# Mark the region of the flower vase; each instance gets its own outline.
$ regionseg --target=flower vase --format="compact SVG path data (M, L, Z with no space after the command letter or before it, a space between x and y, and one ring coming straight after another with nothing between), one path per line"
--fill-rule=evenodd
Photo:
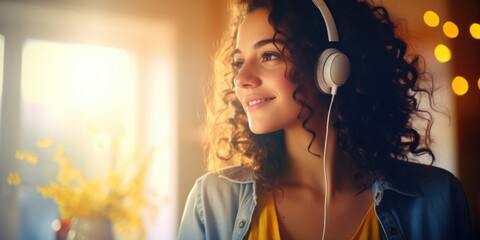
M71 228L68 235L67 240L114 240L111 221L106 218L91 218L77 217L72 219L72 223Z

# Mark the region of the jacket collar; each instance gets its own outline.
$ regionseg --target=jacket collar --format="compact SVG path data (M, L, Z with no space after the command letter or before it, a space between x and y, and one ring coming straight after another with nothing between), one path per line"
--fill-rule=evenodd
M377 206L380 204L384 195L385 191L393 191L399 194L410 197L417 197L421 196L421 192L420 189L416 188L415 186L404 184L397 184L393 181L389 181L382 177L381 177L373 183L372 188L372 193L375 204Z
M239 165L235 165L230 167L224 168L217 171L217 175L218 174L220 178L223 178L228 180L232 182L243 184L244 183L251 183L255 182L255 173L250 169L243 167Z
M399 182L387 180L385 177L381 177L373 183L372 188L373 199L377 207L381 202L384 195L385 191L393 191L399 194L410 197L417 197L421 196L421 191L414 186L407 184L403 184ZM236 183L242 184L249 183L254 183L256 178L253 170L243 167L239 165L228 167L221 169L216 172L220 177Z

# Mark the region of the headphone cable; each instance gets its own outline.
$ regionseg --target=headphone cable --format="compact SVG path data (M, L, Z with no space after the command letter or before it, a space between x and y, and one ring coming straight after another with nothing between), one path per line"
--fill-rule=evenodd
M322 240L326 239L325 238L326 233L327 215L327 211L328 189L328 180L326 166L327 168L327 148L328 144L329 126L331 112L335 96L336 91L332 91L332 95L327 115L326 123L326 127L324 145L324 149L323 154L324 158L323 162L324 184L324 190L325 188L324 195L324 206L323 221L323 225Z

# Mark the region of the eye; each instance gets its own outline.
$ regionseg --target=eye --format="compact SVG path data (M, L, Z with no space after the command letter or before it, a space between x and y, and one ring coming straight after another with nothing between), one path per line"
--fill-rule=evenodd
M232 63L232 67L234 70L238 70L239 69L243 66L244 62L243 60L234 60Z
M262 62L265 62L277 60L281 59L281 58L280 54L273 52L265 52L262 56Z

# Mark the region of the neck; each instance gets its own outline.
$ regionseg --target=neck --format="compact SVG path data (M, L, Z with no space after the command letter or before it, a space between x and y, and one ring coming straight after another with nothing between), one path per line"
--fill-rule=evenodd
M357 170L354 163L347 158L338 148L335 130L330 125L328 140L327 150L325 159L324 152L325 127L312 128L317 136L312 143L313 136L309 133L300 125L299 126L285 130L285 139L286 151L289 167L285 175L285 180L284 184L290 184L299 185L323 192L325 188L324 171L324 161L326 161L326 169L329 191L333 197L334 194L357 189L352 179Z

